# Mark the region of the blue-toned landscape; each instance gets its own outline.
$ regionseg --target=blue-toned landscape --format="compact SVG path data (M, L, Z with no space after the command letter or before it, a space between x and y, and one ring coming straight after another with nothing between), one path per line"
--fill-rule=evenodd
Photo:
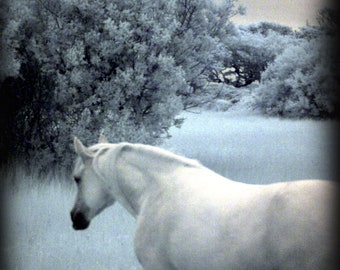
M231 179L249 183L268 183L310 178L325 179L332 179L332 162L330 152L336 143L329 139L329 133L336 124L331 121L293 120L284 120L247 115L236 115L232 113L210 112L203 112L199 114L186 113L182 115L186 120L182 128L171 130L172 137L161 146L166 149L185 156L196 159L213 170ZM12 187L8 192L9 244L6 251L11 262L11 269L42 270L55 265L59 270L74 269L122 269L141 269L135 256L133 245L133 238L136 224L134 219L118 203L107 209L95 219L86 231L73 231L69 214L75 199L76 188L71 179L38 179L33 175L27 175L19 170L17 182L23 183L18 187Z

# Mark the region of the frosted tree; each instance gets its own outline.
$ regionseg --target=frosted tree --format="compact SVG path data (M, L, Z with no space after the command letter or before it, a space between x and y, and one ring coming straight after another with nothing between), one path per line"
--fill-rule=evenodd
M11 59L10 64L2 73L2 85L13 93L18 90L21 95L14 95L19 107L13 111L12 134L8 136L16 139L17 153L28 152L23 155L30 157L37 155L35 160L44 160L46 164L61 164L66 156L70 157L72 136L76 135L89 142L94 142L100 132L104 132L112 143L122 140L154 144L167 134L168 128L179 123L175 116L194 99L199 100L206 89L206 71L215 64L223 49L221 43L228 33L228 19L232 11L234 1L228 0L222 5L215 5L212 1L194 0L127 1L105 0L14 0L9 4L7 23L1 40Z
M339 70L339 56L337 53L337 44L339 33L336 27L337 21L332 10L327 9L320 11L318 19L320 26L306 26L295 32L295 39L281 55L277 57L273 63L269 65L267 69L263 74L263 79L258 92L259 96L257 105L261 108L264 113L270 115L278 115L284 117L332 118L337 116L337 107L339 103L339 90L340 82L338 78Z
M100 132L104 131L112 142L124 140L154 143L161 137L174 122L175 115L181 110L182 104L177 92L184 90L187 86L182 69L176 66L173 58L165 49L177 25L173 18L173 1L142 1L138 3L134 1L79 1L75 0L43 1L27 1L12 2L11 11L12 15L5 31L5 42L21 68L12 69L13 77L8 77L1 83L5 88L19 87L21 92L20 100L23 104L15 117L21 129L15 131L18 140L25 138L18 146L31 153L38 154L37 160L46 153L50 153L51 162L59 164L65 156L70 156L72 135L76 135L94 143Z
M163 49L170 39L171 33L175 28L171 13L172 3L168 1L161 2L145 1L138 4L133 1L127 1L114 3L102 1L105 9L97 9L98 14L93 14L98 1L91 7L80 0L67 12L63 11L64 22L63 31L58 31L57 40L69 40L72 35L73 45L60 44L66 48L61 50L61 61L64 71L58 73L58 97L61 103L84 104L83 111L72 115L83 115L82 121L87 121L87 126L94 125L89 131L102 128L113 131L108 136L115 141L121 139L118 131L121 126L131 126L129 139L133 141L138 140L151 143L158 137L171 125L171 121L181 108L181 103L175 92L186 87L181 69L175 66L173 58ZM77 127L74 131L82 129L76 125L79 119L68 119L73 122L70 126ZM146 132L142 139L136 130L142 130ZM98 119L102 119L104 123L98 123ZM84 24L85 17L88 21ZM106 126L111 122L111 127Z
M289 45L295 42L293 32L289 27L282 26L277 24L261 22L257 24L252 24L244 26L239 26L235 28L235 34L228 39L226 43L226 48L229 53L224 57L224 71L216 75L217 80L223 76L223 82L230 84L236 87L244 87L256 81L261 81L261 74L274 59L283 52L284 49Z
M6 113L2 118L1 149L10 154L28 158L33 153L38 152L47 154L44 160L48 163L52 159L53 153L56 153L50 136L55 136L48 130L44 130L53 122L51 118L54 106L53 101L53 92L49 90L54 86L53 80L50 80L49 75L40 71L41 65L37 52L41 51L38 43L36 48L34 39L44 30L44 23L39 21L34 10L30 8L34 1L13 1L5 6L5 23L1 38L2 51L6 56L3 62L2 70L1 82L1 93L4 97L5 101L2 110ZM8 155L8 160L12 157Z
M177 0L175 6L176 18L178 25L170 43L169 50L175 59L175 63L183 68L185 75L185 79L189 87L181 90L179 93L182 97L185 108L195 107L205 102L215 94L210 92L209 83L209 76L211 72L222 68L222 59L227 53L223 44L232 33L233 27L229 19L238 12L235 8L235 0L228 0L220 1L218 5L215 1L203 0Z
M262 79L262 83L259 88L259 92L258 105L265 114L286 117L300 118L301 117L324 118L335 116L335 104L338 100L339 82L332 70L334 61L331 50L328 50L324 43L331 42L323 37L319 39L307 40L301 40L299 45L293 45L288 48L279 56L275 60L266 70L263 74Z

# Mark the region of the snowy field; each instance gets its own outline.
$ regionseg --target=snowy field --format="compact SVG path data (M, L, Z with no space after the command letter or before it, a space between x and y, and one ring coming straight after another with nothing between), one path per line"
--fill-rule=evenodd
M197 159L205 165L231 179L252 183L264 183L305 178L314 178L331 179L330 150L334 148L334 141L329 140L329 133L334 123L327 121L302 121L282 120L257 116L240 116L229 113L206 112L202 114L183 114L186 120L181 129L172 128L171 133L173 137L164 143L163 147L185 156ZM75 232L72 228L69 213L77 190L64 184L58 184L58 179L51 179L56 183L37 186L30 185L33 179L23 179L26 184L6 192L9 206L7 212L9 223L7 234L10 238L6 250L11 264L9 269L28 270L58 269L62 270L77 269L95 270L100 269L117 269L125 270L140 269L133 250L133 236L136 222L118 205L109 208L93 220L88 230Z

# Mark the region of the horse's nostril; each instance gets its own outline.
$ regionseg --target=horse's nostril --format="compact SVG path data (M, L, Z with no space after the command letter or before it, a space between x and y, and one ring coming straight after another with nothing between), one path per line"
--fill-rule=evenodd
M71 214L71 219L73 222L73 228L76 230L82 230L86 229L89 225L90 223L86 218L83 213L79 212L72 211Z

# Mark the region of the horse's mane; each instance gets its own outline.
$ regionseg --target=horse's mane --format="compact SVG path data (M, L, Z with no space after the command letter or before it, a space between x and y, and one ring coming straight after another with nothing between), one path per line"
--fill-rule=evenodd
M99 155L103 154L107 151L116 147L121 147L121 152L131 151L135 151L140 153L145 157L147 156L142 153L147 153L150 158L157 160L161 160L166 161L173 164L182 165L188 167L199 167L202 165L198 161L177 155L169 151L153 146L142 144L121 143L117 144L102 143L94 145L89 148L93 153Z
M139 151L144 152L144 151L148 153L154 158L158 160L164 160L175 164L182 165L188 167L200 167L201 165L197 160L191 159L178 155L175 154L169 151L153 146L141 144L135 144L136 150Z

